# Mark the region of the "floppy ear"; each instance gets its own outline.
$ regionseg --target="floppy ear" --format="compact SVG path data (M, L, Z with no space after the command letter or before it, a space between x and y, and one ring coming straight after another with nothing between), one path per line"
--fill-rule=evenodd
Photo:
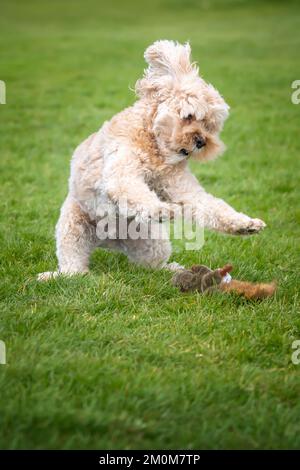
M157 136L158 137L165 137L170 133L170 129L172 129L174 125L174 118L165 104L161 104L159 108L153 124L153 130Z
M163 74L176 75L193 71L193 66L190 61L191 49L189 43L182 45L176 42L167 40L161 40L155 42L146 49L144 56L146 61L149 65L150 70L157 75L165 75Z
M224 100L217 90L210 84L208 84L205 90L206 98L209 104L206 114L206 123L208 128L213 132L217 131L221 131L224 123L228 116L230 107Z

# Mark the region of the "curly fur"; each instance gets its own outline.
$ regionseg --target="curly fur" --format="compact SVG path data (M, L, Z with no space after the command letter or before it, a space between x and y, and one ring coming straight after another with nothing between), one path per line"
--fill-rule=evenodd
M39 279L45 279L61 273L68 274L83 273L87 271L90 254L97 246L122 251L134 262L151 267L165 267L171 253L171 244L165 235L160 239L137 240L129 238L122 240L117 237L104 240L99 235L102 206L109 204L113 212L117 207L118 217L135 217L141 225L150 219L159 223L160 218L171 216L179 205L189 205L193 207L192 213L197 223L210 229L232 234L246 234L258 232L265 226L264 222L237 212L226 203L205 192L188 168L187 162L190 157L203 163L221 154L225 148L219 136L230 108L215 88L200 77L197 66L191 62L189 44L182 45L171 41L156 41L144 52L148 67L135 87L138 98L134 105L120 112L76 148L72 159L68 195L62 207L56 230L57 254L60 269L55 273L42 273ZM126 198L129 212L124 213L120 202L121 198Z

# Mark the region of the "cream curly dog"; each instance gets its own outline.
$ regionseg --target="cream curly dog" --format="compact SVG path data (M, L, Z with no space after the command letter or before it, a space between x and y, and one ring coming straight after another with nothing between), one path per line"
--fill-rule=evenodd
M163 40L156 42L146 50L145 56L148 66L142 79L138 80L135 87L138 98L134 105L120 112L76 148L72 160L68 195L62 207L56 231L57 254L59 266L57 273L40 273L39 279L44 280L60 274L70 275L87 272L91 253L97 247L119 250L125 253L131 261L154 268L165 267L171 254L171 245L168 237L141 239L114 236L102 237L106 225L100 224L103 217L103 207L111 206L113 215L128 220L135 219L140 225L147 224L150 219L159 225L163 218L172 217L177 208L183 205L191 206L194 220L203 227L231 234L255 234L266 226L261 219L253 219L242 213L237 212L225 202L205 192L188 168L188 159L192 158L202 162L212 159L223 152L224 146L218 137L230 109L216 89L199 77L197 66L190 61L190 44L181 45L172 41ZM126 199L126 211L119 201Z

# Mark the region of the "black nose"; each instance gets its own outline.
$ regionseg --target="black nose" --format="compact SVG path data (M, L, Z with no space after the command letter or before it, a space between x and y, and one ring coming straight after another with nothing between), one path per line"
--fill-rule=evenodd
M206 145L206 143L204 139L205 138L199 137L197 137L196 140L196 147L199 149Z

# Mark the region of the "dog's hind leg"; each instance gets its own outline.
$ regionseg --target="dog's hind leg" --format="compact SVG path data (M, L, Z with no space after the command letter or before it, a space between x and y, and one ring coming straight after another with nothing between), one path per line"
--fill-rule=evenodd
M167 267L167 263L171 254L172 250L171 244L168 235L161 224L156 223L151 235L148 230L147 225L145 225L146 229L144 230L140 227L139 235L132 237L132 234L128 233L128 238L120 241L122 247L122 251L128 258L132 262L139 265L150 268L159 269Z
M131 239L122 241L122 250L124 254L126 254L129 260L134 263L145 267L154 268L164 268L167 264L167 262L171 254L171 245L169 240L144 240L140 239L136 240L129 240Z
M69 195L62 206L59 219L56 228L56 240L58 264L58 271L54 272L46 272L38 275L38 280L47 280L62 275L66 275L83 274L88 272L88 267L90 255L97 244L96 233L96 228L87 215L82 210L77 202Z

